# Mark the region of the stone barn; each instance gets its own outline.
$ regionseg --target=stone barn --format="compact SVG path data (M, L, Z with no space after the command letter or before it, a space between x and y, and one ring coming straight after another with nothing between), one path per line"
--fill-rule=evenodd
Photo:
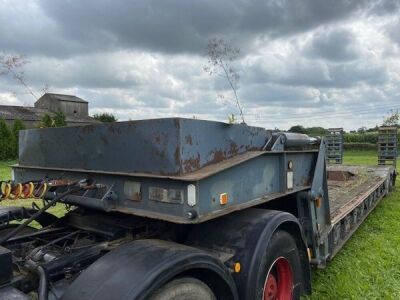
M15 119L19 119L22 120L27 128L38 127L42 119L45 114L53 115L55 113L60 111L65 114L68 127L69 126L98 123L98 121L89 116L88 102L76 96L50 93L46 93L35 102L34 107L20 106L10 106L0 105L0 118L4 119L8 125L12 125Z

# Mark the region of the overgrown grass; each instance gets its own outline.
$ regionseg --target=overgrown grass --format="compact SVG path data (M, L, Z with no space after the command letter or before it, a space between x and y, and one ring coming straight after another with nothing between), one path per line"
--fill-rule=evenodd
M345 246L329 264L325 270L314 270L312 276L313 292L311 296L304 299L400 299L400 185L399 181L396 185L397 190L384 199L380 203ZM364 152L346 151L344 159L344 164L359 164L376 165L377 161L376 152L362 151ZM0 162L0 179L10 179L10 169L6 166L13 162ZM3 201L0 205L31 205L32 200L19 200L17 201ZM64 206L60 205L50 210L57 215L64 215Z
M308 299L400 299L400 185L399 180L396 185L397 189L385 198L381 202L337 255L324 270L315 270L312 275L313 293ZM345 154L344 163L349 164L363 164L376 165L377 161L376 152L365 151L361 152L352 151Z

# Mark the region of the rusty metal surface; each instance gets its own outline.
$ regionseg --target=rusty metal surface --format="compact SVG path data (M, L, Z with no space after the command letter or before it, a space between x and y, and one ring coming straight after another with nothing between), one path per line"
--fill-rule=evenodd
M179 223L197 223L294 193L309 189L315 177L324 179L324 151L319 150L275 151L260 151L271 137L271 132L261 128L238 124L231 125L223 123L190 119L173 118L51 129L37 129L25 131L20 135L20 164L14 167L14 178L22 182L36 178L64 178L74 180L89 178L111 189L115 197L106 205L107 209ZM75 203L93 208L104 209L103 198L88 197L70 199ZM319 224L325 224L321 218L327 215L329 221L329 208L325 207L318 208ZM303 146L304 138L291 135L290 141ZM321 186L314 184L315 192L321 191ZM220 201L222 195L226 195L226 200Z
M378 186L387 179L388 174L390 174L388 166L387 168L378 166L374 167L358 166L337 166L333 165L328 167L328 189L332 223L346 215ZM329 173L331 177L329 178Z
M337 181L344 182L354 178L357 175L349 171L335 170L328 170L327 173L327 179L330 181Z
M249 126L241 124L229 124L218 122L190 119L173 118L144 120L72 127L37 129L25 130L20 133L20 144L19 161L21 165L47 168L68 169L76 169L93 171L133 173L146 173L167 176L179 176L196 171L203 167L217 163L248 151L260 150L271 135L269 131L262 128Z
M141 176L137 173L118 173L78 170L67 170L55 168L38 168L19 166L14 167L14 175L17 180L22 182L34 178L67 178L71 180L76 180L88 177L113 189L118 198L113 204L112 210L119 211L125 213L170 221L176 223L198 223L227 214L233 211L249 207L310 188L315 166L314 163L318 152L312 151L283 152L281 153L252 151L204 168L197 174L196 172L177 177ZM152 187L184 191L183 196L183 202L171 203L150 200L150 191ZM288 161L292 162L291 172L293 172L291 189L286 186L286 172ZM189 187L195 185L195 204L189 205ZM228 203L222 206L218 199L223 192L229 195ZM188 217L189 213L197 217Z
M18 164L12 166L13 168L18 169L28 169L49 170L65 172L76 172L94 174L102 174L117 175L137 177L154 178L170 179L174 180L189 181L195 181L200 180L229 168L237 165L251 159L267 153L263 151L248 151L250 152L243 153L236 156L211 165L205 166L205 167L193 172L179 176L165 175L154 174L138 172L129 173L125 172L111 172L91 170L78 169L58 168L53 168L37 166L29 166Z
M114 175L130 176L134 177L153 178L168 179L184 181L195 181L200 180L229 168L233 167L239 164L262 155L273 155L280 152L249 151L214 164L212 164L193 172L177 176L146 173L140 172L118 172L94 170L88 170L76 168L71 169L69 168L47 167L32 165L26 165L18 164L10 165L14 169L31 169L65 172L74 172L91 174ZM319 152L316 150L306 151L284 151L288 154L303 153L314 153ZM310 185L310 179L304 176L304 185Z
M332 229L330 234L329 259L333 258L367 217L379 203L391 190L395 184L395 169L389 166L363 167L350 167L340 168L335 171L340 172L345 172L346 168L356 175L346 181L331 181L330 186L330 190L337 188L341 186L341 194L336 194L334 189L331 199L334 203L341 203L332 216Z

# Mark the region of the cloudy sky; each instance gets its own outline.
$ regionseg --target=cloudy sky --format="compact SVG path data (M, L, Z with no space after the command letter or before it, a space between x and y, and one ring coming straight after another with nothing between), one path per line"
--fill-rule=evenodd
M112 112L121 120L174 116L191 117L226 121L229 114L237 112L228 83L221 77L208 75L203 68L207 63L207 42L213 38L222 38L241 50L240 57L232 63L240 75L239 97L244 108L245 119L248 124L286 129L295 124L310 126L344 126L346 130L379 124L390 109L400 109L400 0L304 0L300 1L284 0L257 1L235 0L113 0L58 1L50 0L0 0L0 54L25 54L30 63L24 66L26 81L38 95L46 84L51 92L74 94L90 101L90 113ZM0 76L0 104L21 105L32 105L36 100L9 76Z

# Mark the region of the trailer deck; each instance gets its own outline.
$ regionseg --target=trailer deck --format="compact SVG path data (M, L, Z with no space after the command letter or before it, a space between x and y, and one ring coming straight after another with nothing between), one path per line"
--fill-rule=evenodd
M375 188L383 183L390 174L390 167L372 166L354 166L334 165L328 167L328 183L329 199L331 214L331 218L333 223L349 213L353 208L359 204L360 199L364 198L370 194L370 190Z
M393 178L394 168L390 166L354 166L332 165L327 168L328 185L330 212L332 230L330 234L332 248L330 259L336 254L383 197L387 195L393 185Z

